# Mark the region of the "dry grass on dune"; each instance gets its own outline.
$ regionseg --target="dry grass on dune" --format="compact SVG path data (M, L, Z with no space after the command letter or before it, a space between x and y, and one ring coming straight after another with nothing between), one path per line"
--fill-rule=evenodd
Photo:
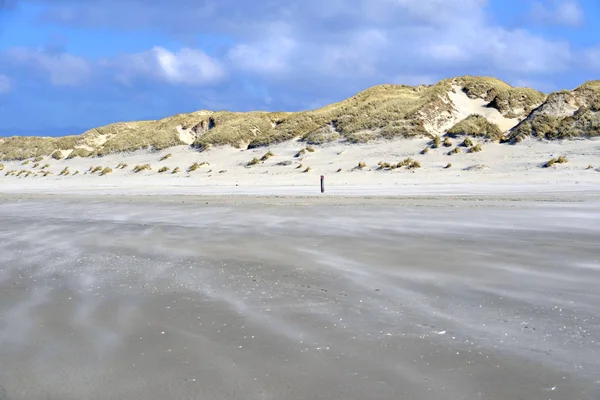
M75 148L67 157L67 159L72 159L76 157L86 158L90 156L92 152L84 148Z
M135 173L138 173L146 170L150 170L152 169L150 164L141 164L135 166L132 171Z
M447 155L451 155L458 154L462 153L462 151L459 147L455 147L455 148L447 153Z
M172 154L170 153L168 154L167 154L160 158L159 162L162 161L164 161L172 157Z
M169 167L163 166L165 167L161 167L158 171L158 173L163 173L169 171L170 169Z
M104 176L113 172L112 168L108 167L105 167L100 173L99 175L102 176Z
M68 166L64 168L59 174L59 176L65 176L70 175L69 167Z
M0 162L0 171L4 170L5 168L4 164L1 164Z
M461 136L466 136L479 137L494 140L500 140L502 137L502 132L496 124L490 122L483 116L476 114L472 114L455 125L447 131L446 135L455 138Z
M174 174L178 173L180 172L180 168L179 167L175 167L171 173Z
M481 152L483 149L481 145L482 144L478 144L474 146L473 146L470 148L469 148L468 152L471 153Z
M56 160L60 160L64 158L63 154L62 156L62 151L58 150L55 150L51 155L52 158Z
M560 156L557 158L553 158L548 161L542 165L543 168L547 168L551 167L555 164L561 164L568 163L568 159L564 156Z
M124 169L128 167L128 164L122 162L120 163L116 166L116 169Z

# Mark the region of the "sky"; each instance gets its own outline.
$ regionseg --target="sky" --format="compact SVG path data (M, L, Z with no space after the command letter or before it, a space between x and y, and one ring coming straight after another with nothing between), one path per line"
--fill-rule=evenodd
M434 83L448 77L467 75L495 76L515 86L529 86L545 92L575 88L587 80L600 79L600 2L593 0L147 0L0 0L0 136L25 135L57 136L83 133L87 129L115 122L159 118L202 109L240 111L258 110L289 111L312 109L347 98L371 86L386 83L414 85Z

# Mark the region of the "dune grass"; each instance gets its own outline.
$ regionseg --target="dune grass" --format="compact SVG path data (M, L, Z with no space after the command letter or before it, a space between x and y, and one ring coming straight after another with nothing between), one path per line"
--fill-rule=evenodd
M33 161L36 162L40 162L44 159L43 158L42 156L38 156L34 158Z
M314 147L310 146L308 146L307 148L306 146L306 151L309 152L315 152L315 151Z
M176 166L178 167L175 167L171 173L174 174L179 173L180 171L180 167Z
M116 166L116 169L124 169L128 167L128 164L122 162L120 163Z
M270 158L275 156L275 154L270 151L269 151L261 157L260 161L266 161Z
M39 167L40 164L38 163L34 163L32 167L32 168L36 168Z
M61 151L60 150L56 150L56 151L52 153L51 157L56 160L60 160L64 158Z
M163 173L169 171L170 169L169 167L163 166L165 167L161 167L158 171L158 173Z
M70 175L69 167L68 166L64 168L59 174L59 176L65 176Z
M112 168L108 167L103 168L99 175L102 176L104 176L113 172Z
M366 162L362 161L358 163L358 167L359 169L363 169L366 168L367 165Z
M441 137L436 135L432 140L430 143L431 148L439 148L441 144Z
M49 164L45 164L45 165L41 167L42 170L50 167L50 165Z
M99 172L100 172L105 168L101 166L97 166L93 168L92 168L90 172L93 174Z
M470 148L469 148L468 152L471 153L481 152L483 150L481 144L476 144L478 145L473 146Z
M300 169L303 168L303 164L301 162L296 168L296 169Z
M336 171L337 173L342 172L342 168L340 168Z
M28 165L30 162L30 160L26 160L22 162L21 165Z
M473 114L459 122L447 131L447 136L455 138L461 136L466 136L479 137L494 140L500 140L502 137L502 132L496 124L490 122L484 117L478 114Z
M247 166L251 166L259 164L261 161L257 158L255 157L247 163Z
M473 146L474 146L474 144L470 137L467 136L460 145L460 146L464 147L469 148Z
M168 154L167 154L164 156L160 158L159 162L164 161L172 157L172 154L170 153Z
M306 173L311 171L313 169L309 166L302 172Z
M453 164L449 163L444 167L444 169L448 169L452 167L452 165Z
M79 174L79 170L76 170L72 175L74 176Z
M428 147L426 147L422 150L421 150L420 154L424 155L428 153L430 148Z
M305 154L306 152L306 150L304 149L302 149L296 153L294 157L297 158L298 158Z
M455 147L455 148L447 153L447 155L459 154L462 153L462 149L461 151L460 147Z
M199 169L200 168L200 164L196 162L190 166L187 170L189 172L193 172Z
M446 137L443 142L443 146L446 147L451 147L452 145L452 141L447 137Z
M0 171L1 171L5 169L5 165L1 163L0 164Z
M48 177L46 176L51 175L54 174L50 171L44 171L42 174L43 177Z
M76 157L86 158L90 156L92 152L84 148L75 148L67 157L67 159L72 159Z
M135 173L138 173L146 170L150 170L152 169L150 164L139 164L134 167L132 171Z

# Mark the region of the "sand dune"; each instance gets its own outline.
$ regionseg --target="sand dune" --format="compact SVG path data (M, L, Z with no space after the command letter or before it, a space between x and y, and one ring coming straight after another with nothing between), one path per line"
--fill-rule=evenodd
M312 147L314 152L305 151L296 158L297 153L308 147L302 142L290 141L265 148L242 150L227 146L214 148L200 152L183 145L156 152L142 151L115 154L97 158L80 158L56 160L46 157L37 163L3 162L4 170L0 172L0 192L79 193L104 191L113 194L141 193L206 194L213 188L229 188L221 193L305 194L318 191L320 176L325 175L327 193L335 193L356 190L364 194L401 194L409 187L412 194L438 186L442 191L452 187L467 194L481 185L528 185L549 191L566 185L592 188L600 183L600 139L546 142L529 139L517 145L502 144L476 139L472 142L482 144L482 152L469 153L467 148L461 148L461 153L450 155L446 154L459 145L463 138L451 139L452 147L430 148L426 154L419 154L429 143L428 139L404 139L389 141L377 141L359 146L335 143ZM396 164L410 157L420 163L420 168L379 169L379 162ZM542 168L544 162L562 155L567 157L568 163L554 165L550 168ZM261 159L269 151L274 155L265 161L248 167L249 162L255 158ZM137 173L133 172L134 168L147 164L152 168ZM201 165L197 170L187 172L194 163ZM359 162L365 162L366 168L358 168ZM107 167L113 171L100 175ZM41 175L44 171L52 173L45 177ZM61 176L66 167L69 175ZM5 175L11 171L16 171L14 175ZM178 167L180 172L172 173Z

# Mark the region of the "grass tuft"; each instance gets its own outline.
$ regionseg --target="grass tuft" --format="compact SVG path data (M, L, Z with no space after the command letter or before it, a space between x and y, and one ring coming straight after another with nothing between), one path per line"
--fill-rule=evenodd
M462 151L459 147L455 147L454 149L447 153L447 155L459 154L463 152Z
M306 173L311 171L313 169L309 166L302 172Z
M482 147L481 144L476 144L478 145L473 146L470 148L469 148L468 152L471 153L481 152L482 151Z
M174 174L178 173L180 172L180 168L179 167L175 167L171 173Z
M444 139L443 146L446 147L451 147L452 145L452 144L451 140L447 137Z
M165 167L161 167L158 171L158 173L163 173L169 171L170 169L169 167L163 166Z
M250 166L258 164L262 161L261 160L255 157L252 160L247 163L247 166Z
M99 172L103 170L103 167L102 166L98 166L96 167L95 167L89 172L94 173L95 173Z
M420 153L420 154L424 155L428 153L429 151L429 147L425 147Z
M300 157L306 153L306 151L307 150L303 149L299 151L295 154L294 158L295 157L296 158Z
M315 152L315 151L314 147L310 146L308 146L307 148L306 146L306 151L309 152Z
M172 154L170 153L168 154L167 154L160 159L159 162L162 161L164 161L172 157Z
M362 161L358 163L358 168L362 169L366 168L367 165L366 162Z
M453 164L449 163L444 167L444 169L448 169L452 167L452 165Z
M40 162L44 159L43 158L42 156L39 156L35 157L33 161L36 162Z
M139 164L141 165L136 165L132 171L135 173L139 173L139 172L152 169L150 164Z
M263 162L269 159L270 158L275 156L275 154L270 151L269 151L264 155L262 156L260 161L264 161Z
M60 150L56 150L56 151L52 153L51 157L56 160L60 160L64 158L61 151Z
M30 162L30 160L26 160L22 162L21 165L28 165Z
M342 172L342 168L340 168L335 172L339 172L337 173Z
M461 144L462 147L470 148L470 147L474 146L474 144L471 139L471 138L467 136Z
M68 166L64 168L59 174L59 176L65 176L70 175L69 167Z
M102 176L109 174L113 172L112 168L108 167L105 167L100 173L99 175Z

